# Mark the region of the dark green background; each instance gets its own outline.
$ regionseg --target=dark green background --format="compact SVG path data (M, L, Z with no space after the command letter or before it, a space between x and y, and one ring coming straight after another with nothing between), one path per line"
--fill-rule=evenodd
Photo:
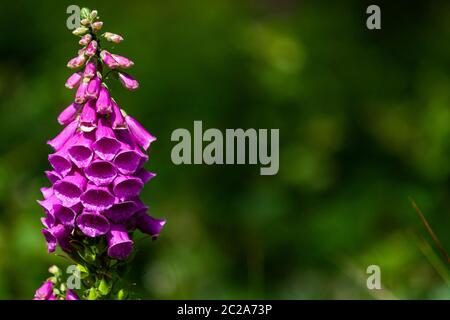
M450 299L448 266L417 238L420 233L429 245L434 246L407 199L414 197L444 245L450 251L449 145L450 67L450 2L377 1L382 10L382 31L369 31L365 26L367 1L211 1L88 1L78 5L98 9L106 31L121 33L126 39L113 51L134 59L135 65L130 72L140 81L141 89L132 94L113 84L112 93L121 107L141 121L159 140L152 144L148 168L159 175L145 187L142 198L151 205L151 214L169 220L158 242L142 240L129 278L131 287L143 298L327 298L413 298ZM44 175L50 148L44 143L61 130L55 118L74 96L63 84L71 72L64 66L80 46L66 27L68 1L3 1L0 13L0 298L32 299L35 290L48 275L47 269L51 264L68 265L64 259L47 253L39 219L44 213L35 200L41 197L39 188L48 184ZM276 176L259 176L259 166L174 166L170 160L171 132L178 127L192 129L194 120L202 120L204 128L280 128L280 170ZM373 263L381 267L383 291L367 291L365 268Z

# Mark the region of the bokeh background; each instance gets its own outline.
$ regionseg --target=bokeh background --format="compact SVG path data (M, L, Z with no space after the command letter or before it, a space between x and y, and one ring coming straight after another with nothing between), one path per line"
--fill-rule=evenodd
M128 278L132 289L144 299L194 298L353 299L449 299L449 269L412 208L408 197L415 199L444 246L450 251L450 178L450 3L443 1L377 1L382 11L382 30L370 31L365 27L367 2L262 0L166 1L106 1L78 2L100 12L105 30L122 34L127 39L114 50L135 60L133 71L142 88L132 94L113 84L113 95L123 108L142 122L159 140L151 146L151 160L146 167L159 175L145 187L143 196L154 216L169 220L160 238L155 243L147 239L137 242L140 249ZM50 264L69 265L62 257L47 254L39 220L43 213L35 200L41 197L39 188L47 184L43 171L48 168L46 141L62 130L55 118L71 101L73 93L63 85L70 72L65 66L78 48L77 40L66 27L66 8L72 1L3 1L0 16L0 299L30 299L47 274ZM170 160L172 130L179 128L193 129L193 120L202 120L204 128L280 128L280 170L276 176L259 176L259 165L224 166L190 165L175 166ZM380 266L383 290L370 291L366 287L366 267L373 264Z

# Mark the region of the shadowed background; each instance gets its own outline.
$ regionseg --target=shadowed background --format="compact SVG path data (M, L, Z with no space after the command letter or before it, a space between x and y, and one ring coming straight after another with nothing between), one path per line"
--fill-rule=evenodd
M160 238L153 243L148 239L138 241L139 251L129 275L130 288L143 298L243 298L336 299L407 298L450 299L448 270L411 206L408 197L415 199L445 247L450 250L449 144L450 132L450 4L443 1L418 3L377 1L382 11L382 31L369 31L366 27L366 7L371 3L362 1L215 1L93 1L77 3L98 10L105 30L121 34L126 39L113 51L131 58L136 64L129 72L139 80L142 88L131 94L116 84L111 86L114 99L159 139L151 147L148 169L159 174L143 190L142 199L150 205L150 214L169 220ZM44 143L61 130L55 118L71 101L74 93L63 86L71 71L64 66L78 49L77 39L66 27L68 1L6 1L0 12L0 122L0 299L30 299L46 276L50 264L69 265L64 259L47 253L39 219L44 213L35 201L41 197L39 188L49 184L42 172L49 167L47 156L51 149ZM259 176L259 166L226 166L188 165L175 166L170 160L172 130L179 128L193 129L193 120L203 120L203 128L280 128L280 170L276 176ZM373 264L380 266L384 291L369 291L366 287L366 267Z

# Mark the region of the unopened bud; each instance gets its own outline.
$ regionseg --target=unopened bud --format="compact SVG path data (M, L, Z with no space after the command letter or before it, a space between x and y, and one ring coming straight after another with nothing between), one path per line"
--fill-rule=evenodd
M72 32L74 35L80 36L84 35L89 29L86 27L82 26L77 28Z
M92 23L92 28L96 31L100 30L102 28L103 24L103 22L99 21L95 21L97 22Z

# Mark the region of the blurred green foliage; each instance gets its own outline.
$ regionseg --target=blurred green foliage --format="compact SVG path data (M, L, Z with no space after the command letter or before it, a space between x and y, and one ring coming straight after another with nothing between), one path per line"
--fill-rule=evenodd
M450 3L443 1L424 2L378 1L382 9L382 31L368 31L365 26L367 1L326 2L318 1L225 1L111 1L84 1L78 5L98 9L106 30L124 35L125 41L114 50L136 61L131 73L141 82L141 89L132 94L113 84L112 94L123 108L142 122L159 140L153 144L148 168L159 175L144 189L143 200L151 204L151 215L169 219L164 232L155 243L146 238L138 241L139 251L129 276L130 287L143 298L358 298L409 298L450 299L450 289L431 262L433 253L417 239L417 231L434 247L409 202L408 195L416 200L446 248L450 251L450 204L449 189L450 163ZM0 108L2 125L0 129L0 298L29 299L46 276L50 264L69 265L63 258L47 254L39 219L44 214L35 201L40 197L39 188L48 184L44 175L50 148L44 143L60 131L55 117L71 100L73 94L62 85L71 72L64 66L78 48L77 39L65 28L67 1L15 1L4 1L0 13ZM277 176L260 176L257 166L174 166L170 159L170 133L177 128L192 128L193 120L202 120L205 128L280 128L280 170ZM384 290L376 292L366 290L366 267L372 264L380 265Z

